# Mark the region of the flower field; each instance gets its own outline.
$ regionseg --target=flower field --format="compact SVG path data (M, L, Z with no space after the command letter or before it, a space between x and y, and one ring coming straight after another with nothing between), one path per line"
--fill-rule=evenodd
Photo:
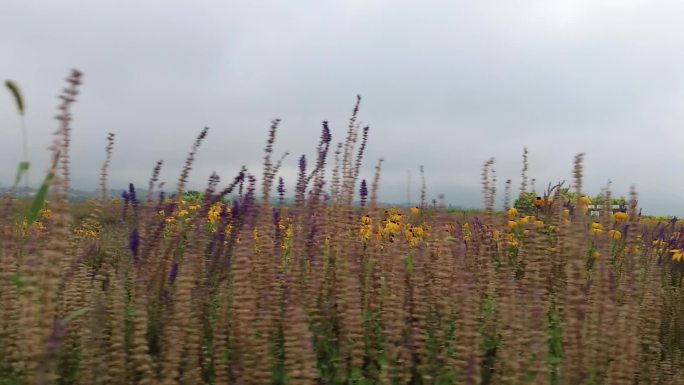
M2 199L0 262L0 384L246 384L503 384L622 385L645 384L684 384L684 224L676 219L662 222L641 217L635 190L624 209L612 212L610 190L591 200L582 188L582 153L576 157L572 184L551 186L544 191L528 191L525 159L519 193L506 181L503 207L495 207L497 191L493 159L483 163L482 182L484 209L477 213L452 212L439 204L428 204L425 189L417 207L380 208L377 195L382 186L382 160L376 162L374 180L358 180L370 131L358 124L359 102L339 142L324 121L315 159L298 158L299 173L294 191L287 191L279 170L287 158L275 157L279 121L275 119L266 134L263 170L241 169L224 178L212 174L204 192L189 194L186 184L196 153L211 130L203 129L191 147L175 190L165 193L158 179L163 162L150 166L150 180L143 197L132 184L121 196L108 196L107 174L111 156L117 151L112 133L104 140L99 199L84 203L69 203L70 175L71 109L81 85L81 74L74 70L62 95L52 153L54 163L34 201L27 202L9 195ZM597 217L587 213L593 203L605 208Z

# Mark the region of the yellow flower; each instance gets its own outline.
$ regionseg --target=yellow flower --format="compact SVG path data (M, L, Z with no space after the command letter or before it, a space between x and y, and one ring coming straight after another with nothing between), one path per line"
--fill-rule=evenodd
M602 225L599 223L593 222L591 228L592 226L592 232L596 235L598 235L602 233L603 232Z
M599 251L597 250L595 250L593 256L595 258L599 258L601 255Z
M539 229L543 228L544 226L544 222L540 220L536 220L534 223L535 227Z
M509 234L508 242L508 246L514 248L519 246L519 242L517 238L512 234Z
M385 232L389 234L395 235L399 233L400 229L400 225L394 222L387 222L385 226Z
M563 208L562 213L565 216L569 216L570 214L570 210L568 209L564 209Z
M515 208L510 208L507 213L508 213L509 220L512 220L516 218L518 214L518 210Z
M669 251L673 253L672 258L672 260L678 262L683 260L684 258L684 250L682 249L678 249L680 250L674 249L676 250L671 250Z
M616 240L617 240L621 239L622 235L620 231L616 230L610 230L609 233L612 238Z
M617 212L613 215L615 220L620 222L628 220L629 217L627 213L625 212L619 211L621 212Z
M518 227L518 222L511 220L508 222L508 226L510 230L513 230Z
M586 195L582 195L579 199L580 202L584 205L590 205L592 203L590 197L589 199Z
M553 232L557 232L559 231L559 227L554 225L550 225L552 226L549 226L549 230Z
M519 224L527 224L529 221L529 217L522 217L524 218L520 218L518 221Z
M533 204L534 206L538 208L543 206L544 204L544 200L540 197L538 196L534 199Z
M420 209L418 207L414 207L410 209L411 213L411 214L415 215L419 215L420 213Z
M40 214L42 218L47 219L51 218L53 213L52 212L51 210L47 208L44 208L40 210Z
M188 210L182 209L183 210L179 210L177 214L178 217L183 217L189 214Z

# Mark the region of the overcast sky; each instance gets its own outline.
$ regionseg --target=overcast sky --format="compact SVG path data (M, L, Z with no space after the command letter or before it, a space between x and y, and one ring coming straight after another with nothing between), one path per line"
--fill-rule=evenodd
M0 78L18 81L26 97L33 184L37 184L47 166L50 135L55 129L56 98L71 67L84 71L84 84L74 111L72 158L75 188L95 189L107 131L116 133L116 146L110 174L110 185L117 188L131 182L145 187L155 160L165 160L162 179L174 186L187 152L202 126L210 127L209 136L199 153L190 183L200 189L213 170L229 182L243 163L258 173L270 119L282 118L275 153L292 152L282 173L292 186L298 156L303 153L313 158L322 120L330 120L334 140L342 140L356 94L363 95L360 119L371 127L367 156L361 177L371 179L376 159L385 157L380 199L387 201L406 201L407 170L413 174L413 200L419 196L418 166L425 165L429 198L444 193L450 204L481 207L480 170L486 158L495 157L500 192L507 177L519 188L522 147L529 147L530 175L541 186L563 179L570 181L574 154L586 152L586 190L593 195L611 179L615 195L627 195L631 184L636 184L645 213L684 215L684 56L684 2L663 0L455 1L340 0L250 1L52 1L0 0ZM4 133L0 148L0 185L10 185L21 154L19 120L8 92L0 92L0 126Z

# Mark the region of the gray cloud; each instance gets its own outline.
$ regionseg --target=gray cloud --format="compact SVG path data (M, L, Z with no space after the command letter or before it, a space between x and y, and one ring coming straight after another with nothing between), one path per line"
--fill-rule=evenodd
M494 155L501 188L508 177L518 186L522 147L530 148L530 173L540 187L551 181L570 179L573 155L586 151L586 188L594 194L611 179L616 195L626 195L632 182L637 185L643 206L648 213L684 215L684 193L677 175L683 160L684 130L684 39L681 16L684 4L676 1L479 1L475 2L358 0L340 1L256 2L121 1L108 4L81 1L39 2L0 0L4 17L0 29L0 44L7 57L0 64L0 76L18 80L27 98L34 183L49 160L45 148L56 125L52 119L64 76L73 65L85 71L85 83L74 112L74 184L81 188L95 188L107 131L118 134L110 184L145 184L156 159L165 159L164 179L172 185L195 136L205 124L212 129L199 155L190 183L199 188L213 170L229 180L243 163L258 171L270 119L283 118L276 149L292 152L284 173L291 182L299 153L313 155L322 119L330 120L334 138L341 141L356 93L364 95L360 119L371 125L370 143L362 177L371 179L376 158L385 157L380 198L390 201L405 200L407 169L413 170L414 200L418 195L418 164L425 165L430 197L444 192L451 203L466 206L480 206L479 175L482 162ZM5 134L0 151L0 162L13 166L20 159L18 119L12 112L9 95L0 95L0 122ZM0 181L11 181L15 166L0 171Z

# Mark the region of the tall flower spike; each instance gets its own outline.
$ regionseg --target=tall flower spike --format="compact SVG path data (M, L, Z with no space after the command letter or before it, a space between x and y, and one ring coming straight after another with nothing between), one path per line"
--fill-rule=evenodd
M363 208L365 205L368 194L368 190L366 181L364 178L361 182L360 189L360 203Z
M205 127L200 133L196 139L191 150L186 159L185 165L180 175L176 195L177 199L180 199L184 192L188 177L193 165L195 158L196 153L201 144L206 137L208 133L209 128Z
M304 203L307 184L306 169L307 164L305 155L302 155L299 160L299 172L298 179L296 187L295 196L295 202L296 206L302 206Z
M146 202L149 203L152 201L153 193L155 184L158 182L161 169L161 168L163 164L163 160L158 160L160 161L157 161L154 168L153 169L152 175L149 182L147 194L146 198Z
M108 133L107 138L107 144L105 149L106 153L106 157L101 169L100 176L100 190L101 194L100 199L102 204L106 203L108 193L107 188L107 178L108 168L110 164L113 151L115 133Z
M282 177L279 177L277 189L278 194L279 198L279 205L281 205L282 206L284 202L284 196L286 189L285 191L284 181Z
M137 217L138 211L138 201L135 187L133 183L129 183L129 193L128 191L129 198L133 211L133 215Z

